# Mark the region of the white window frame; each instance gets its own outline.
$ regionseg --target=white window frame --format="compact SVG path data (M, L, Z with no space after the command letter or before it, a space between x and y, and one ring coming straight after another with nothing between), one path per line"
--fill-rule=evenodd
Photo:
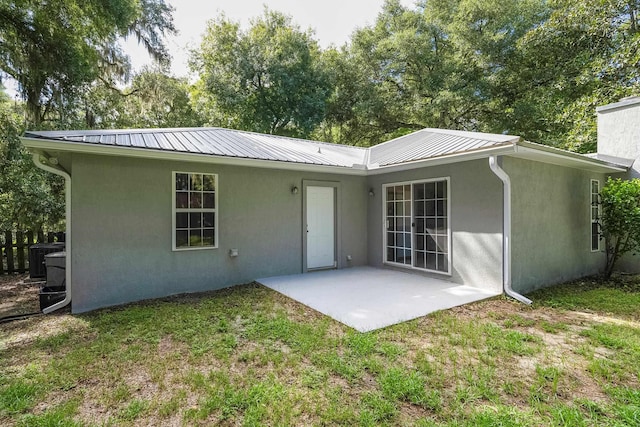
M591 252L600 252L602 249L600 235L598 232L598 241L597 248L594 249L593 244L593 224L598 222L601 217L601 204L600 204L597 196L600 192L601 188L601 184L600 180L596 179L591 179L589 183L589 235L590 239L589 241L589 245ZM596 203L596 218L593 217L594 198L593 187L594 182L597 184Z
M198 171L173 171L171 175L172 177L172 190L171 194L172 200L172 250L177 252L199 250L217 249L219 246L219 234L218 230L219 214L219 204L218 200L219 190L219 179L218 174ZM176 247L176 212L214 212L214 245L209 246L189 247ZM176 208L176 174L185 174L192 175L197 174L206 175L210 175L214 177L215 183L214 208Z
M451 240L452 242L451 223L451 181L449 176L441 177L389 183L382 184L382 230L383 236L382 243L382 256L383 264L417 271L437 274L445 276L452 276L452 263L453 255ZM407 185L411 185L411 224L415 224L414 205L413 184L436 182L445 180L447 184L447 259L448 263L446 272L417 267L414 266L415 260L414 252L415 250L416 236L414 232L415 227L411 226L411 265L387 261L387 228L386 224L387 216L386 212L387 202L387 188L396 186Z

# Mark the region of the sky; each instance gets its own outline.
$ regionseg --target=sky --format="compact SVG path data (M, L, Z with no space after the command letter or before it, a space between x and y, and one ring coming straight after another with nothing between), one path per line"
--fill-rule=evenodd
M279 11L291 16L294 22L304 30L311 28L321 47L325 48L331 45L341 46L347 41L354 30L374 23L385 0L217 0L167 0L174 8L174 23L180 34L166 38L166 44L172 56L172 73L177 76L188 76L188 67L187 63L190 49L197 47L208 21L217 17L223 12L228 18L241 24L245 29L249 26L250 20L262 14L265 4L272 10ZM131 56L133 68L138 70L143 66L151 63L145 51L139 47L134 39L130 39L124 46L125 50ZM416 0L400 0L403 5L412 6Z

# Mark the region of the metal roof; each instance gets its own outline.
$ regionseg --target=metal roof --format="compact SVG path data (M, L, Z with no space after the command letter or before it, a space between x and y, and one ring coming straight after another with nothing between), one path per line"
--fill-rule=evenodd
M30 131L25 133L25 137L95 145L124 147L241 158L344 167L351 167L355 165L364 165L366 152L364 148L320 142L220 128L178 128L173 129L108 130L90 131Z
M630 168L634 163L636 159L631 159L614 156L607 155L599 153L590 153L584 155L590 158L595 159L626 168Z
M28 131L23 138L24 144L33 149L57 151L73 151L157 158L162 155L174 153L179 156L211 156L218 162L223 158L235 162L244 159L257 166L281 168L297 168L309 165L336 168L347 173L381 173L386 170L418 167L424 160L434 163L455 161L483 157L497 153L522 157L573 167L588 168L598 171L620 171L627 168L626 164L603 158L590 158L580 154L527 142L518 136L447 130L427 128L369 148L358 147L219 128L173 128L169 129L98 130L62 131Z
M372 147L369 160L370 163L385 166L431 158L474 151L508 145L513 145L522 139L517 136L446 130L427 128Z

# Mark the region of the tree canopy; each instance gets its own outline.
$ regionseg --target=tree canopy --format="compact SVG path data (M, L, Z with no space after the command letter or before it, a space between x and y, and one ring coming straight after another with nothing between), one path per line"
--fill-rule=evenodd
M324 117L325 105L330 89L325 73L321 66L319 47L309 31L303 32L286 15L265 9L264 14L252 21L249 29L243 31L239 25L223 16L209 23L199 50L193 52L192 65L201 78L197 84L195 103L212 124L274 134L307 137Z
M517 43L518 62L509 70L514 88L521 88L512 99L506 98L502 108L510 113L504 119L521 124L514 129L533 141L558 146L580 152L595 152L596 136L595 107L618 100L622 97L640 93L639 79L640 51L640 36L638 29L640 2L636 0L601 0L586 2L575 0L556 0L548 2L550 10L549 16L541 24L529 30Z
M352 103L347 107L357 113L345 118L357 132L368 136L369 143L376 143L393 136L426 127L475 130L495 130L501 104L499 89L503 87L506 77L502 76L512 60L517 41L529 30L542 22L547 14L545 2L538 0L519 1L515 0L478 2L474 0L463 0L439 2L423 2L412 8L403 7L398 0L387 0L374 24L356 31L348 48L342 52L343 60L355 67L347 70L356 78L342 79L334 89L342 93L357 92L359 96L350 97ZM332 120L341 119L333 115Z
M38 231L45 227L55 227L62 219L64 211L63 182L57 177L52 177L48 174L36 168L33 164L31 156L21 145L18 137L24 130L23 113L17 105L4 97L0 97L0 231L9 230L23 230L27 228Z
M128 58L119 46L118 40L134 35L156 59L166 62L170 59L162 41L162 34L175 32L171 14L172 9L162 0L112 0L107 2L100 0L54 0L45 2L36 0L0 0L0 71L17 81L21 93L26 102L28 119L33 127L39 128L55 110L58 119L64 114L68 103L75 100L81 87L98 79L109 81L126 77L130 70Z
M187 79L169 76L162 68L145 68L133 76L130 84L119 90L98 83L88 86L82 95L81 102L82 108L77 108L75 120L89 128L149 128L172 127L195 127L203 125L203 120L196 112L191 102L190 85Z
M115 87L114 81L130 75L128 61L116 42L126 36L136 37L161 63L169 59L161 36L175 31L169 6L162 0L92 0L16 1L0 0L0 71L18 81L27 105L29 127L41 128L138 126L206 124L368 146L423 127L435 127L517 134L529 140L582 152L595 150L595 107L640 92L640 0L485 0L421 0L409 8L394 0L386 0L375 22L355 31L346 45L322 50L310 30L303 30L288 16L266 8L246 29L222 15L210 22L199 47L192 52L191 62L195 83L168 76L163 67L141 73L130 87Z
M422 1L412 8L402 6L398 0L387 0L375 23L356 31L346 49L334 53L331 61L342 74L336 76L321 134L348 143L371 144L423 127L434 127L516 134L533 141L582 152L594 151L595 147L595 107L640 92L638 75L640 56L638 29L639 1L602 0L587 2L576 0L470 0Z
M425 127L432 127L515 134L532 141L581 152L595 151L595 107L640 92L640 0L420 0L408 8L397 0L386 0L374 23L356 30L344 46L321 49L311 30L303 30L288 16L267 8L245 28L222 15L209 22L199 47L191 53L193 80L169 76L164 36L175 32L171 7L163 0L11 0L0 0L0 77L16 79L24 102L19 108L2 99L1 167L16 180L34 180L34 187L16 190L25 194L41 185L16 145L15 137L23 128L38 129L199 126L203 124L367 146ZM133 74L118 41L134 36L159 63ZM3 181L1 203L8 203L10 186ZM51 185L43 188L44 200L57 192ZM24 217L11 223L26 223ZM23 116L15 115L23 107Z

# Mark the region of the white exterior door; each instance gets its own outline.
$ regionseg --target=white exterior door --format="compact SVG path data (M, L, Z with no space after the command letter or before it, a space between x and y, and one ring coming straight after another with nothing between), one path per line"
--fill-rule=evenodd
M308 186L306 189L306 196L307 208L306 212L307 252L307 269L328 268L333 268L335 265L335 222L334 191L334 187L324 187Z

